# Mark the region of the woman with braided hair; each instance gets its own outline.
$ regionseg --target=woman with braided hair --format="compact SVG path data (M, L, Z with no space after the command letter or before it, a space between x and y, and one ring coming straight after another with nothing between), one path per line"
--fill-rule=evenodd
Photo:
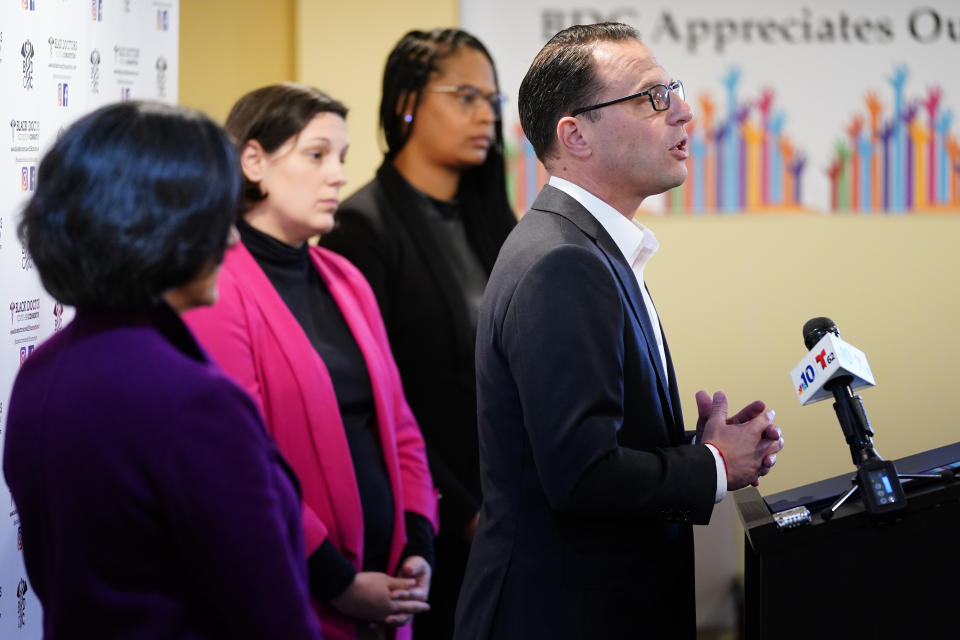
M440 529L436 544L436 562L430 597L431 611L417 616L414 629L416 638L451 638L456 600L481 503L474 366L474 341L480 300L500 246L517 221L507 201L500 115L503 103L492 58L477 37L456 28L409 32L394 46L385 66L379 122L386 146L385 158L374 179L340 205L335 229L321 239L321 245L345 255L368 279L379 304L408 399L426 441L430 471L440 491Z

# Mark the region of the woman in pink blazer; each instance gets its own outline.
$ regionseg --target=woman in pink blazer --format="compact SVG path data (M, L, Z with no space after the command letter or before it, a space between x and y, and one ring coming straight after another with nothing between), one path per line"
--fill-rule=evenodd
M187 314L184 319L220 365L246 389L260 407L271 435L296 471L303 490L303 516L310 589L325 639L409 638L412 615L427 610L437 506L421 433L407 404L375 298L363 276L344 258L306 243L309 238L332 229L341 187L347 182L343 163L348 144L344 106L315 89L286 83L265 87L243 96L232 109L225 126L238 148L244 179L244 207L237 224L242 241L227 252L220 275L218 304Z

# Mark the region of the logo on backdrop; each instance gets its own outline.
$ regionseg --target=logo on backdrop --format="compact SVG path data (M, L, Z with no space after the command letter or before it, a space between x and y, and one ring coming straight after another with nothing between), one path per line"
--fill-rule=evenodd
M62 328L64 308L62 304L58 301L55 301L53 308L54 324L54 332L58 331Z
M25 579L21 578L18 584L17 589L18 604L17 608L18 624L18 628L22 628L25 623L25 609L26 601L25 597L28 591L28 585Z
M92 21L97 22L101 22L103 18L103 0L91 0L91 15Z
M3 238L3 218L4 217L0 216L0 250L2 250L3 246L2 242ZM2 405L0 405L0 409L2 409Z
M131 9L131 0L124 0L124 12L126 13L130 13Z
M164 57L160 56L157 60L155 65L157 73L157 93L158 97L165 97L166 79L166 71L168 67L168 63Z
M14 348L19 350L20 366L33 351L38 340L38 332L40 328L40 298L11 301L9 305L11 324L9 332L13 339Z
M127 47L116 45L113 48L115 56L115 67L113 71L120 89L119 101L123 102L129 100L131 96L131 88L134 83L136 78L140 75L139 67L140 63L140 49L135 47Z
M97 49L93 49L90 55L90 61L91 65L90 70L90 92L93 94L99 94L100 65L101 59L100 53Z
M34 264L32 258L28 252L25 247L21 247L21 252L22 256L21 263L22 270L27 271L33 268ZM35 182L34 187L35 189Z
M11 319L11 323L18 323L26 321L39 319L40 302L40 298L27 299L16 301L12 301L9 306Z
M0 63L2 63L3 59L3 33L4 32L0 31Z
M115 60L115 64L118 68L127 67L135 67L139 66L139 60L140 52L139 48L133 47L125 47L118 45L114 45Z
M62 82L58 84L58 98L57 103L59 107L68 107L68 83Z
M47 41L49 46L49 52L50 60L47 66L52 69L71 72L76 71L79 48L78 40L74 40L50 36ZM54 77L64 78L63 75Z
M34 46L28 38L21 46L21 55L23 58L23 87L30 91L33 87L33 77L34 73L33 68Z
M14 118L10 121L11 133L11 152L39 151L40 127L40 120L23 120Z
M21 0L21 8L24 10L35 11L35 0Z
M157 9L157 15L156 28L160 31L169 31L169 10L165 9Z
M20 188L22 192L33 192L36 188L36 165L29 165L20 167Z

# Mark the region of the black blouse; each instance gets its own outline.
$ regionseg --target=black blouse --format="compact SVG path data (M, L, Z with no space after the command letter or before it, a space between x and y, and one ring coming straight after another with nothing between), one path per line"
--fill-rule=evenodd
M336 395L356 475L364 522L364 571L386 571L394 523L394 501L379 436L372 387L364 357L332 294L310 261L309 246L292 247L258 230L241 220L237 225L244 246L249 250L303 330L328 370ZM311 590L318 599L326 601L342 592L352 581L355 569L327 540L309 559ZM428 561L432 560L432 527L426 518L408 512L406 520L410 541L404 555L423 555ZM428 548L413 548L420 544Z

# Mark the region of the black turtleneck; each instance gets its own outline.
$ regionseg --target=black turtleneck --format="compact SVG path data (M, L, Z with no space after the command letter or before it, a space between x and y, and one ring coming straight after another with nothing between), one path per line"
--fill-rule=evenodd
M364 529L364 555L363 570L386 572L394 522L394 502L379 436L372 388L364 357L332 294L311 262L309 246L292 247L258 230L241 220L237 225L244 246L249 250L303 330L328 370L335 392L352 459L362 506ZM311 591L319 600L326 601L338 595L352 582L355 569L327 540L309 559ZM408 512L406 519L409 542L403 555L422 555L432 563L432 527L424 517Z

